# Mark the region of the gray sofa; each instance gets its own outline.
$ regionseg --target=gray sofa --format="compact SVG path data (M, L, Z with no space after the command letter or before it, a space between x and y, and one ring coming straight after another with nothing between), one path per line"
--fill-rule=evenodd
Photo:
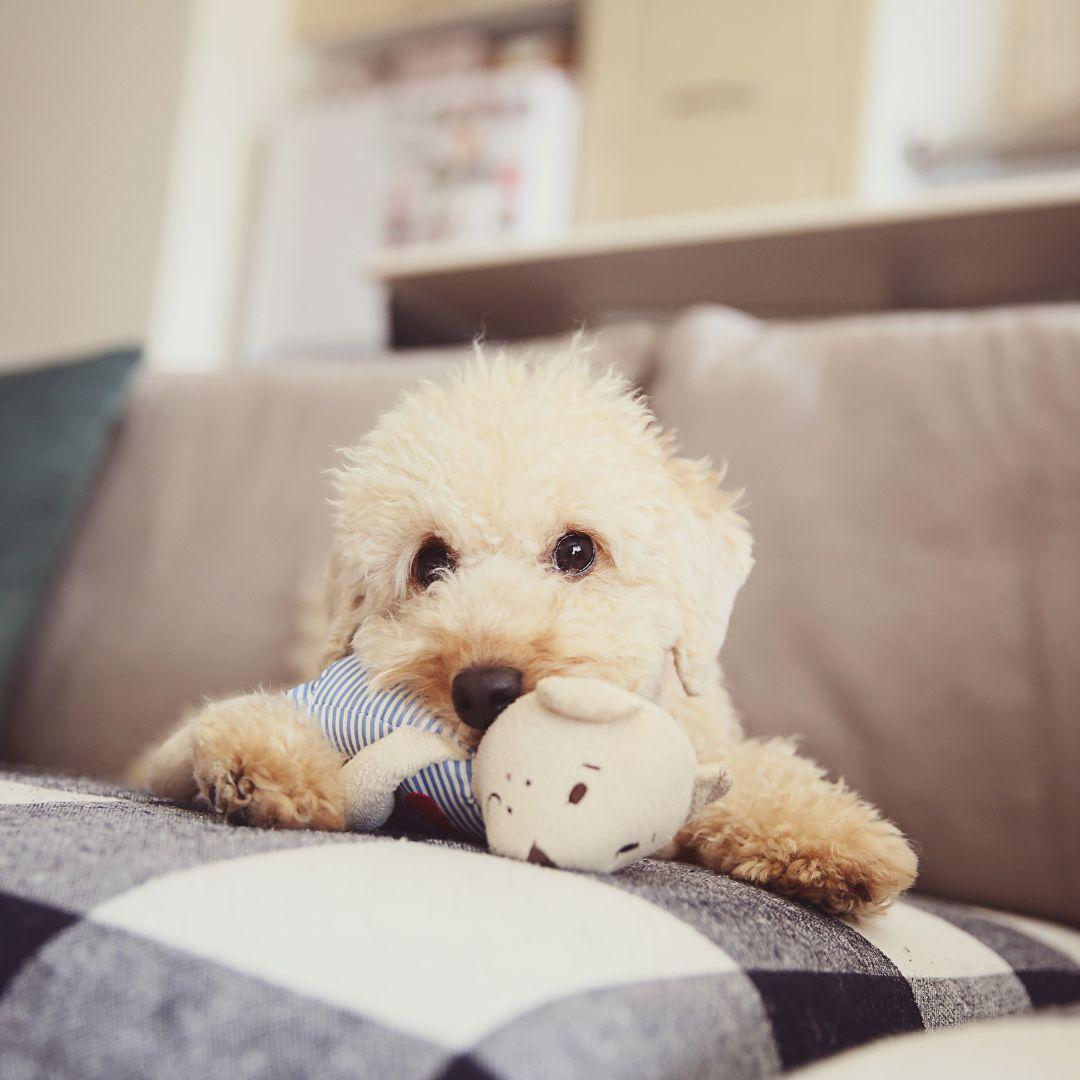
M757 566L737 605L723 661L751 733L800 733L806 750L878 803L913 837L922 854L921 897L863 931L695 871L650 864L603 888L650 902L722 951L754 987L741 996L723 991L711 1016L684 981L696 968L628 973L625 982L654 988L638 1000L594 1001L600 983L561 990L504 1046L491 1033L453 1055L377 1057L378 1068L419 1075L577 1075L764 1075L904 1030L1069 1006L1080 999L1080 935L1024 915L1080 925L1080 523L1080 306L1068 305L968 313L907 314L772 325L719 307L687 311L668 325L613 327L597 344L597 361L618 363L647 390L663 423L678 428L687 450L730 461L730 483L747 488L746 512L755 531ZM349 365L187 377L145 374L136 387L103 476L86 511L22 672L3 758L22 766L117 777L137 750L201 697L291 681L302 582L319 567L328 543L325 467L417 376L439 376L460 353L409 354ZM107 786L71 782L12 774L11 807L34 807L37 843L57 850L53 881L7 889L100 927L96 912L174 872L191 874L223 908L238 879L208 873L219 862L322 847L371 850L392 841L287 837L239 829L226 840L213 822ZM98 839L101 866L112 865L109 835L152 855L141 874L104 889L71 879L60 824L89 811L120 816ZM324 1001L320 989L229 955L225 942L139 928L139 906L107 924L146 940ZM878 1022L899 1004L886 994L850 1031L809 1013L822 994L858 1002L854 975L878 991L895 979L910 1021ZM172 1000L187 1037L155 1015L154 1045L173 1039L179 1061L197 1065L198 993ZM924 1035L914 1051L896 1039L862 1053L895 1053L922 1070L965 1054ZM1079 1038L1077 1021L1042 1015L1050 1069L1059 1039ZM68 1043L35 1043L23 1014L24 1063L55 1059ZM584 1039L551 1002L575 1001L568 1014L609 1039ZM41 973L19 1002L59 1000ZM1032 1053L1025 1024L997 1057ZM252 1066L251 1075L292 1075L303 1068L291 1057L289 1069ZM117 1047L97 1058L102 1075L123 1065ZM324 1050L335 1042L330 1018L314 1024ZM762 971L790 975L777 998ZM331 998L334 1008L357 1016L356 1001ZM152 837L173 836L177 863ZM693 1051L667 1044L677 1026ZM992 916L949 899L1013 912ZM453 872L447 887L468 889L468 876Z

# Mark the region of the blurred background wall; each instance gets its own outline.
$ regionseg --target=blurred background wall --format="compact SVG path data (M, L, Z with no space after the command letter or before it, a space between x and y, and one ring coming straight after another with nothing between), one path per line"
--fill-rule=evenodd
M157 367L191 370L312 358L370 356L394 341L385 286L402 265L439 268L456 258L596 242L612 250L720 229L766 232L773 221L763 210L817 204L856 207L916 202L929 194L1002 181L1051 174L1075 175L1080 161L1080 4L1067 0L535 0L0 0L0 359L12 362L118 339L142 340ZM604 313L583 308L574 315L594 321Z
M84 4L61 0L0 0L0 261L0 363L15 363L108 340L141 340L146 333L155 280L191 10L186 0L93 0Z

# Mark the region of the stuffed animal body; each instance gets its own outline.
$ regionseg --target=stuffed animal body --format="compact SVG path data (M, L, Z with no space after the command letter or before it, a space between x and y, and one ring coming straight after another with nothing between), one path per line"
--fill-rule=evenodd
M385 691L372 689L366 669L352 654L330 665L320 676L289 691L289 697L306 711L334 746L351 759L349 778L355 788L381 783L394 773L401 777L389 791L378 791L377 806L350 807L349 822L351 828L371 830L384 824L395 801L417 825L448 835L458 835L483 843L485 839L485 826L473 789L473 761L454 749L435 717L401 687ZM427 732L427 740L410 739L412 753L403 753L376 777L358 773L367 754L395 732ZM388 750L401 744L399 736L386 745Z

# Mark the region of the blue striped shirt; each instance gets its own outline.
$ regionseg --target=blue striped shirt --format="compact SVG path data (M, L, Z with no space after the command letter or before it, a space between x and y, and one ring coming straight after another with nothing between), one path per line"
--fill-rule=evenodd
M356 658L351 654L334 663L315 679L290 690L287 695L309 713L325 735L337 748L350 757L400 727L409 726L428 731L441 731L441 725L435 717L400 686L385 692L372 689L366 671ZM472 790L472 761L447 760L424 768L401 784L397 793L398 804L418 823L455 832L482 842L485 836L483 820Z

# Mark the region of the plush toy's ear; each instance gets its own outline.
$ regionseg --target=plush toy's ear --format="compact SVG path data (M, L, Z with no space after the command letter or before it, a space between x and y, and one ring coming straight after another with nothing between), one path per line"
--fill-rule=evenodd
M364 599L359 583L347 572L345 562L335 549L331 556L327 571L325 600L327 624L321 657L321 670L349 653L355 635L360 622L360 608Z
M582 677L547 676L537 682L536 691L539 700L545 708L569 719L601 723L617 721L633 715L639 711L644 703L637 695L600 680Z
M695 778L694 788L689 815L690 818L696 817L706 806L722 797L730 790L731 784L730 778L720 765L715 763L698 766Z
M669 536L673 555L671 567L672 583L680 611L681 628L673 650L676 669L687 695L697 696L716 690L720 683L719 652L724 641L736 594L745 581L753 564L751 539L748 524L734 508L739 496L721 490L722 475L706 460L696 461L672 456L667 462L675 490L676 511Z

